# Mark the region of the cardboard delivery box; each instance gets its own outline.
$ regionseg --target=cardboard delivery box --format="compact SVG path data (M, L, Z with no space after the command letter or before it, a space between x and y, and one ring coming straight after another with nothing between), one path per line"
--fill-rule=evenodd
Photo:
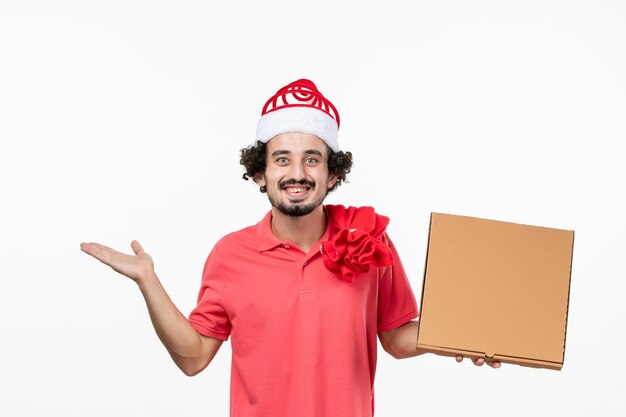
M418 348L443 355L461 355L474 358L483 357L488 359L528 366L561 370L564 357L574 232L563 230L446 214L432 213L422 295Z

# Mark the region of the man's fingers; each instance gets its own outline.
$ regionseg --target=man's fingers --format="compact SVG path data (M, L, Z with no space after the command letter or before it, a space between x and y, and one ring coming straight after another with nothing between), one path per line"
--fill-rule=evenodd
M481 366L485 364L485 363L489 366L495 369L499 368L501 366L501 362L497 361L487 361L483 358L471 358L472 361L475 366ZM458 354L455 358L458 363L459 361L459 363L463 361L464 357Z
M108 265L110 264L112 256L117 252L108 247L94 242L88 243L81 243L81 250Z
M126 255L109 247L93 242L88 243L82 242L79 248L84 252L92 256L105 263L109 264L113 257L117 255ZM138 241L134 240L131 243L131 247L136 255L140 255L145 253L144 249Z
M119 252L109 247L93 242L88 243L81 243L81 250L97 259L101 262L111 267L117 271L121 264L134 256ZM138 246L133 248L136 254L138 250L143 254L143 249L139 243L135 241Z
M475 358L477 359L472 359L473 363L477 366L482 366L485 362L483 358Z

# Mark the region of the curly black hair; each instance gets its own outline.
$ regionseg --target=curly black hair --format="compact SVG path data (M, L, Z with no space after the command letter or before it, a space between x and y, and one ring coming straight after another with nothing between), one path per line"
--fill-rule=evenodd
M251 145L245 148L240 149L240 164L244 166L246 172L242 175L244 180L248 180L258 173L263 173L266 167L267 158L266 153L266 143L257 140L256 145ZM334 175L338 178L335 183L329 190L329 192L334 190L345 181L348 173L350 173L352 166L352 153L343 151L335 152L328 148L329 152L328 167L330 175Z

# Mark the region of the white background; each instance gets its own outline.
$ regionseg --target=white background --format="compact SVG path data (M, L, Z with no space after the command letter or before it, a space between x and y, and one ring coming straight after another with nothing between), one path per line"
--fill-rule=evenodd
M279 87L298 78L311 78L341 112L340 146L354 153L355 163L349 182L328 197L328 204L371 205L391 218L389 229L420 299L429 216L434 211L576 230L565 365L562 372L506 365L497 371L433 355L397 361L379 349L376 389L376 416L451 415L483 416L624 415L624 302L624 153L626 101L626 4L619 1L475 1L243 2L1 1L0 14L0 416L228 416L230 343L226 342L209 368L192 379L178 371L155 335L137 286L79 250L80 241L96 241L129 253L131 239L138 239L155 260L157 273L180 310L187 315L195 304L203 263L213 244L224 234L257 222L270 207L265 196L241 177L238 149L251 144L262 105Z

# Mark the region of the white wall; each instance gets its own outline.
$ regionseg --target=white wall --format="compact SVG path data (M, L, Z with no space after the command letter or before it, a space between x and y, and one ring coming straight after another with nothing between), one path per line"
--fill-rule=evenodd
M576 230L565 365L561 372L506 365L497 371L432 355L397 361L380 351L376 383L376 416L443 415L491 416L624 415L623 387L624 305L624 153L626 101L626 4L619 1L451 1L267 2L63 1L2 1L0 9L0 416L228 416L230 341L225 344L208 370L190 379L177 370L153 332L142 298L133 283L78 250L81 241L95 241L130 253L130 240L138 239L155 260L158 275L183 313L193 309L205 257L219 236L258 221L269 208L266 198L242 179L237 150L251 143L262 104L277 88L300 77L311 78L337 106L342 118L341 147L354 153L355 165L349 182L328 198L329 203L373 206L392 219L389 229L420 299L429 214L436 211Z

